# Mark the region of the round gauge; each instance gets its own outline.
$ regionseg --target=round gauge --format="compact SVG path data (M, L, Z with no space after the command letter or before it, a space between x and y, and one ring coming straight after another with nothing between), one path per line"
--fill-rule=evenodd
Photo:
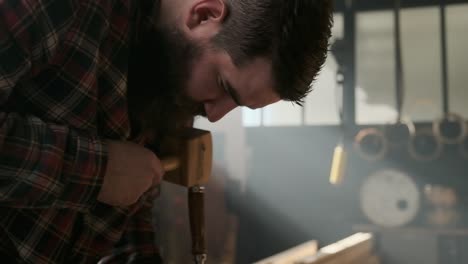
M412 136L408 145L408 149L410 156L414 159L418 161L431 161L439 158L442 154L443 149L443 145L439 138L434 135L431 130L423 128L424 129L420 129Z
M357 151L362 158L366 160L371 161L381 160L385 157L387 150L387 141L384 134L379 130L375 128L367 128L358 132L358 133L355 137L354 145Z
M457 144L462 142L466 134L467 129L467 125L463 117L457 114L453 113L447 113L444 117L440 119L433 122L433 131L434 135L444 143L449 144Z
M420 192L414 181L406 174L397 170L388 169L378 171L368 177L364 182L361 188L360 197L360 202L361 208L366 217L374 224L385 227L397 227L406 225L416 217L420 207Z
M416 129L414 123L408 118L402 118L402 119L393 124L389 124L385 125L383 130L385 137L388 141L389 145L393 147L399 147L406 144L409 140L414 134Z

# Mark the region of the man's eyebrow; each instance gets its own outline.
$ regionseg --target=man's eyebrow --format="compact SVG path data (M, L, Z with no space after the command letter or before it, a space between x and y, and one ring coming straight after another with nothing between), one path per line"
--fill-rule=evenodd
M229 81L225 80L224 79L224 84L226 88L227 91L231 97L238 106L246 106L241 102L240 97L240 96L236 90L230 85Z

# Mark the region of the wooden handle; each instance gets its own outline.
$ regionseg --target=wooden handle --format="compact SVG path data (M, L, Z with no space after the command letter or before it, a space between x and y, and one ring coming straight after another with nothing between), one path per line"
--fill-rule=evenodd
M161 161L163 168L165 172L173 171L179 168L180 166L180 159L176 157L168 157L170 158L166 158Z
M206 258L205 234L204 217L204 187L200 186L196 186L189 188L188 197L189 213L191 234L192 236L192 252L196 263L204 262Z

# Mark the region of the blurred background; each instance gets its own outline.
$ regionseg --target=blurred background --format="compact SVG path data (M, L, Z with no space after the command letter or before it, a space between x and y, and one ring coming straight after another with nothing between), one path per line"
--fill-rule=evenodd
M307 98L303 108L284 101L261 110L237 109L215 125L201 119L195 125L213 133L215 159L211 182L207 186L207 210L206 223L210 263L252 263L269 257L310 240L315 240L321 248L358 232L371 232L374 236L375 249L381 263L435 264L468 263L468 132L466 128L468 117L468 7L467 0L348 0L335 0L335 22L328 60L314 86L314 90ZM186 191L165 183L161 202L166 215L156 223L170 232L162 239L168 263L188 263L181 252L190 247L186 205Z

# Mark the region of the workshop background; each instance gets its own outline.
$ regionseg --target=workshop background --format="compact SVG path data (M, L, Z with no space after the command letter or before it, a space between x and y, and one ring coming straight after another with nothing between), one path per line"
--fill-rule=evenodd
M209 263L254 263L314 239L321 248L358 232L373 233L373 251L381 263L411 264L468 263L468 95L468 0L336 0L333 33L328 59L303 108L284 101L260 110L237 109L215 125L200 119L195 126L212 131L214 138L214 167L211 182L207 186L207 210L206 223ZM190 251L188 224L185 205L185 192L165 183L161 202L168 213L157 223L170 232L161 239L169 263L184 263L183 250ZM333 161L337 170L331 175Z

